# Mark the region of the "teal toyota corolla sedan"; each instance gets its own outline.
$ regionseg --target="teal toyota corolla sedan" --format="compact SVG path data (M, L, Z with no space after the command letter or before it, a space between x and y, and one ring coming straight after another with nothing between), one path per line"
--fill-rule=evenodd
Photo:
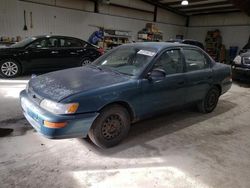
M31 79L28 84L26 89L20 93L20 100L24 115L33 127L40 133L49 138L62 138L89 137L98 147L111 147L117 144L127 136L131 123L153 116L175 107L191 103L195 103L200 111L204 113L212 112L216 107L219 97L230 89L232 84L231 73L231 69L229 66L215 62L208 54L198 47L188 45L162 42L149 42L145 43L136 43L123 45L116 48L102 56L91 64L86 66L48 73Z

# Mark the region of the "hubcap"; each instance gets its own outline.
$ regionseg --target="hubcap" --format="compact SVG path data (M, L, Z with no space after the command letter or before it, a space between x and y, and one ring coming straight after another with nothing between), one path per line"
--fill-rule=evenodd
M116 115L109 115L111 116L107 117L102 126L102 134L105 139L110 140L116 137L121 133L122 123L122 118L121 120L120 116Z
M6 62L2 64L1 69L2 73L7 76L13 76L17 74L18 70L18 66L13 62L9 62L11 61L7 62Z
M87 59L82 62L82 66L92 63L91 62L89 59Z

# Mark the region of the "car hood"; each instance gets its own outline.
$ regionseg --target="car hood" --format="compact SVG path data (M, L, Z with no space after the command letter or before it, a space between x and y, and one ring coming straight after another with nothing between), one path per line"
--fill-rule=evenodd
M31 90L41 97L55 101L60 101L65 98L76 93L88 91L100 88L105 87L124 82L130 79L130 77L118 73L100 69L96 67L88 66L80 67L53 72L46 74L33 78L29 82L29 90Z
M244 53L240 54L241 57L250 57L250 50Z

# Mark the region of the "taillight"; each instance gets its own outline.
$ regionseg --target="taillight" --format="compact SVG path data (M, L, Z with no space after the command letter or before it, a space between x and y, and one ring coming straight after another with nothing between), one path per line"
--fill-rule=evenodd
M104 53L104 49L100 47L99 49L98 47L98 50L102 56Z

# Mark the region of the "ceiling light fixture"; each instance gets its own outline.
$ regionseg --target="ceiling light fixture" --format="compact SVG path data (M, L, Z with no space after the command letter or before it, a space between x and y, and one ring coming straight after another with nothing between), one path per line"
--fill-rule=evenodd
M190 3L186 0L183 0L181 3L181 5L185 5L185 6L189 4Z

